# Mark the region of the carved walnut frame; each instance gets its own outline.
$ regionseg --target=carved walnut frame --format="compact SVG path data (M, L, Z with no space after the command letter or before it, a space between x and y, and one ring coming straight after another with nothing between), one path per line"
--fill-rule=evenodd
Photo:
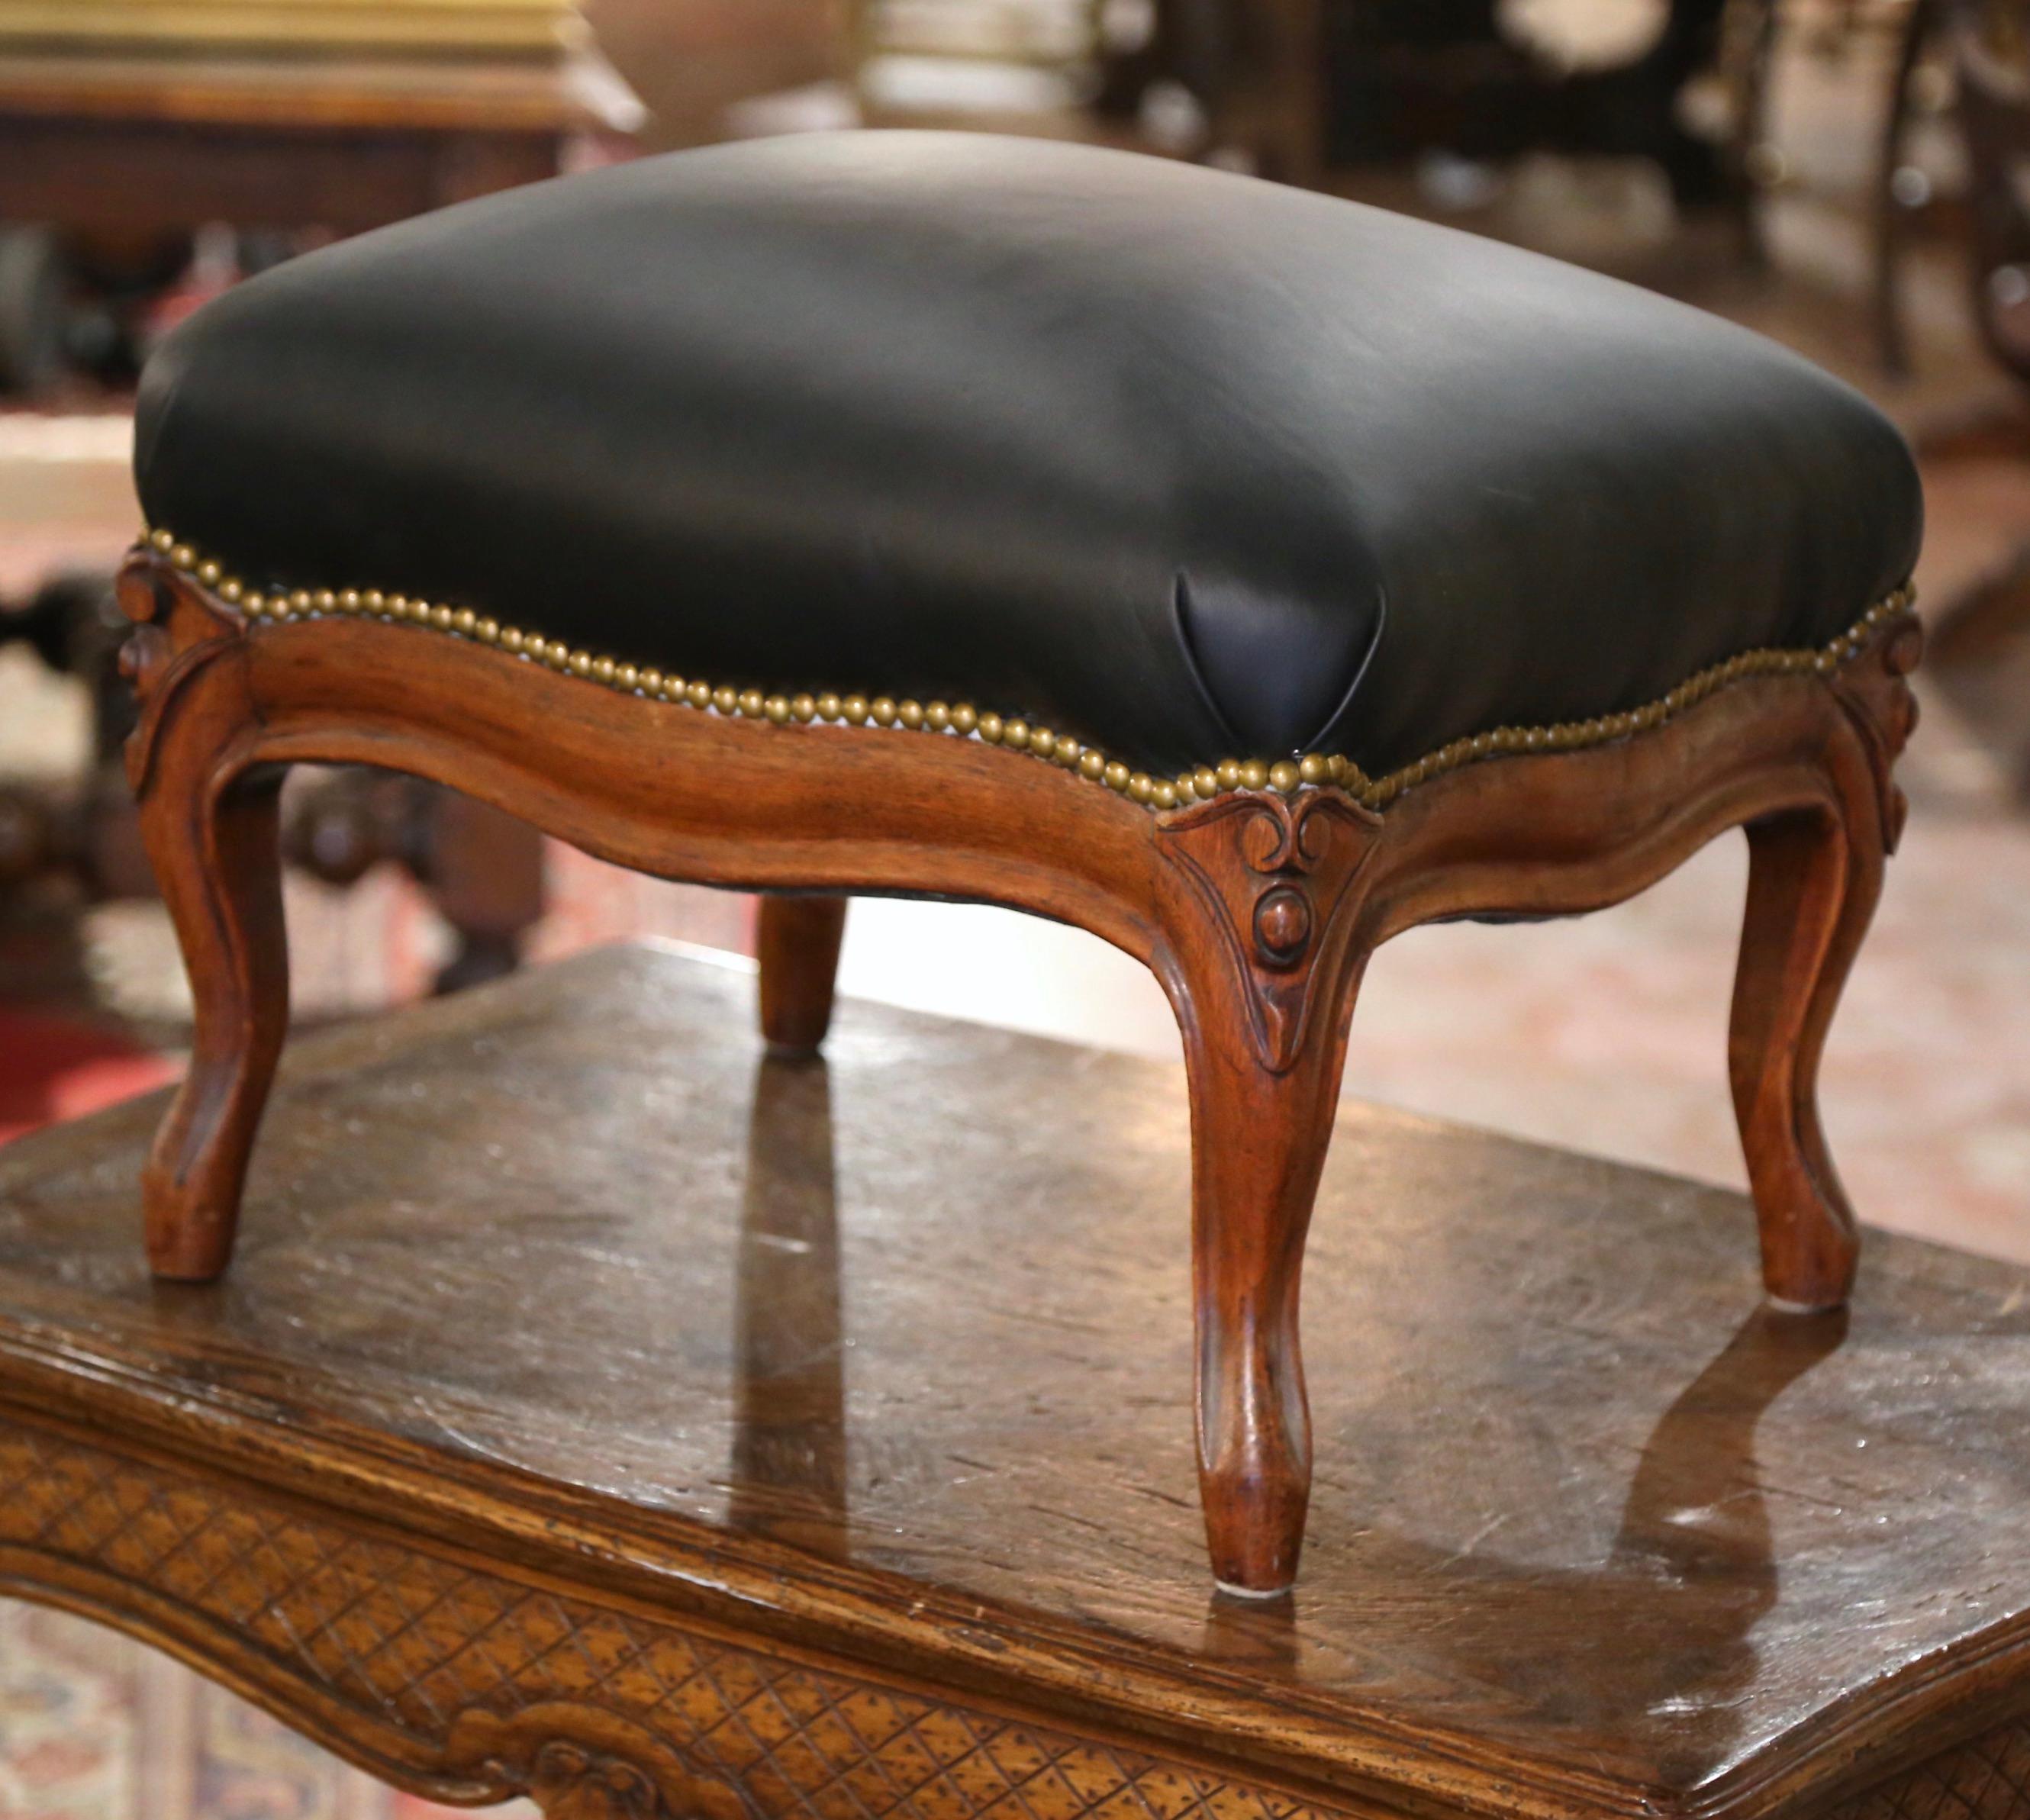
M509 811L607 860L670 878L811 896L764 901L764 1028L779 1043L814 1046L827 1020L844 893L925 894L995 902L1085 927L1149 965L1166 988L1184 1034L1192 1118L1199 1469L1214 1573L1229 1588L1273 1594L1295 1577L1311 1480L1311 1430L1297 1338L1301 1256L1333 1116L1355 997L1369 954L1395 934L1447 918L1575 914L1613 904L1649 886L1722 831L1746 826L1753 859L1729 1047L1732 1089L1759 1214L1764 1280L1779 1302L1816 1309L1845 1300L1855 1270L1857 1231L1819 1125L1815 1080L1825 1034L1905 812L1889 773L1916 720L1907 682L1922 637L1907 615L1879 623L1837 670L1743 676L1650 731L1586 749L1511 753L1440 774L1374 812L1335 786L1234 793L1163 813L980 742L718 717L600 688L452 637L415 637L345 617L255 625L189 574L143 550L123 574L122 606L137 626L123 660L142 703L128 759L147 847L181 942L197 1001L192 1067L160 1131L144 1184L150 1260L163 1278L209 1280L229 1261L247 1162L288 1019L276 804L282 770L296 761L372 764L424 776Z

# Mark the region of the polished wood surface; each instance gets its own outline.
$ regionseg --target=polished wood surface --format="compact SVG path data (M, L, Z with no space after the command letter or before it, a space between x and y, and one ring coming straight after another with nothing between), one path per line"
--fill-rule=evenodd
M567 1814L1311 1820L1314 1814L2021 1815L2030 1736L2030 1275L1875 1234L1851 1315L1782 1316L1762 1306L1748 1203L1734 1194L1374 1109L1342 1110L1310 1251L1311 1389L1321 1445L1306 1577L1270 1605L1208 1594L1184 1421L1193 1339L1183 1225L1190 1140L1173 1069L848 1002L823 1064L768 1059L744 970L637 949L607 952L295 1047L255 1168L239 1264L212 1287L152 1283L132 1242L135 1178L161 1105L146 1101L0 1151L0 1583L103 1617L173 1647L396 1781L475 1796L537 1786ZM571 1808L600 1765L664 1803Z
M247 54L177 57L16 50L0 55L0 113L215 126L367 128L556 132L597 123L558 63L471 58L319 58Z
M1370 953L1394 934L1449 917L1575 914L1632 897L1724 830L1750 826L1756 856L1730 1049L1736 1107L1758 1202L1766 1287L1791 1306L1835 1306L1852 1284L1855 1223L1826 1152L1816 1100L1819 1051L1905 815L1891 771L1916 719L1909 685L1923 637L1904 600L1816 668L1746 675L1650 717L1634 736L1563 751L1537 735L1491 761L1423 774L1380 809L1335 786L1229 790L1160 814L1054 765L978 741L846 726L716 715L547 669L479 641L343 615L252 619L202 582L199 556L158 531L124 571L121 604L136 627L122 655L140 705L127 758L147 848L179 934L196 1000L195 1063L152 1152L144 1183L150 1257L165 1279L210 1280L228 1266L245 1174L286 1020L288 968L270 799L279 766L303 761L374 763L432 778L515 814L604 859L667 878L773 890L926 893L997 902L1084 927L1148 964L1169 995L1184 1037L1192 1120L1197 1452L1211 1568L1221 1585L1270 1595L1292 1584L1303 1544L1314 1461L1298 1324L1302 1261L1360 979Z
M355 233L437 207L556 175L572 143L612 130L561 64L480 59L315 58L246 55L179 58L20 51L0 58L0 215L92 236L184 232L210 221L255 228L312 228Z
M448 50L513 50L526 53L554 50L561 39L570 12L568 0L0 0L0 37L72 43L144 43L156 46L249 43L312 50L366 46Z
M833 896L802 897L771 896L760 901L757 950L760 979L760 1025L772 1049L786 1057L813 1054L820 1049L829 1030L847 905L846 898Z

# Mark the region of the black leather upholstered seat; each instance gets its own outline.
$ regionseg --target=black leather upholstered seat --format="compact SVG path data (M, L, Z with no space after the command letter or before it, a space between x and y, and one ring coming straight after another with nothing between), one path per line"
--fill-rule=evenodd
M1634 708L1745 648L1823 644L1906 578L1920 533L1917 481L1897 432L1854 392L1764 340L1616 282L1444 228L1223 173L1064 145L914 133L807 137L686 153L467 205L308 256L237 289L188 324L150 365L142 400L138 476L149 517L265 586L399 589L633 661L760 687L940 696L1033 717L1152 770L1321 748L1380 773L1466 733Z

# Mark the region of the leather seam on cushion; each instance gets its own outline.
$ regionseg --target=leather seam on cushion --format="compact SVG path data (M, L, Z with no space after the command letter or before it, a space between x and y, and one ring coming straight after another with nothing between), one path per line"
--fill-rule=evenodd
M1172 623L1188 674L1200 701L1210 716L1222 739L1229 748L1238 747L1242 742L1214 693L1205 674L1191 628L1189 606L1190 585L1188 571L1180 567L1175 574L1172 594Z
M1639 708L1551 726L1505 727L1461 738L1376 780L1344 756L1307 753L1301 762L1224 760L1167 780L1136 771L1072 738L969 706L803 693L793 697L672 678L508 627L475 613L370 590L266 592L249 588L165 529L145 532L144 547L175 570L191 576L251 624L325 617L362 617L419 625L466 638L626 694L777 722L820 719L952 734L1052 760L1158 812L1244 789L1293 793L1302 786L1332 786L1377 812L1409 789L1487 756L1578 751L1612 743L1660 726L1734 681L1759 674L1833 673L1892 621L1909 614L1916 590L1908 580L1876 603L1846 630L1818 649L1750 649L1699 671L1668 694Z
M1378 585L1376 591L1376 623L1367 647L1341 700L1306 745L1311 747L1321 747L1350 711L1355 697L1373 666L1388 626L1389 601L1385 587Z
M1188 674L1199 700L1214 720L1223 740L1232 748L1244 744L1209 681L1193 629L1189 570L1180 568L1177 573L1173 594L1173 624ZM1374 629L1344 692L1311 737L1296 741L1290 749L1299 753L1322 749L1327 737L1346 715L1378 653L1387 624L1388 602L1385 590L1378 585L1375 597L1376 613Z

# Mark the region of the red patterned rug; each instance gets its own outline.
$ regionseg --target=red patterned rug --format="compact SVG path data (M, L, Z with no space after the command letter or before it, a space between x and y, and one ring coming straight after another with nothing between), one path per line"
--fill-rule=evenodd
M44 1124L76 1118L165 1084L179 1072L171 1061L139 1047L120 1034L61 1017L0 1011L0 1145Z

